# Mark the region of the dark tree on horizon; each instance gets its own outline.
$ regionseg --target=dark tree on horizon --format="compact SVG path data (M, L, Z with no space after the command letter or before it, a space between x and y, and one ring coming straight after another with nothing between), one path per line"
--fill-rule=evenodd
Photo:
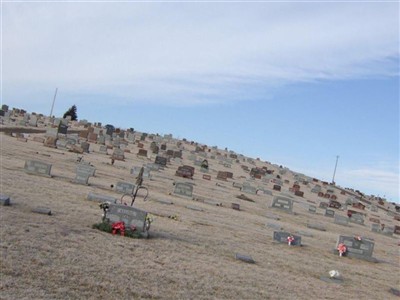
M73 121L77 121L78 117L77 116L77 109L76 105L74 105L71 107L64 113L63 118L66 118L67 116L71 116L71 120Z

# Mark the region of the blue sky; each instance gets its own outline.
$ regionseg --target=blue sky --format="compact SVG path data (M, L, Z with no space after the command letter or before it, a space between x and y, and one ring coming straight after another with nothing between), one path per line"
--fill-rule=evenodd
M151 133L171 133L175 136L222 148L226 147L239 153L286 166L293 170L328 181L332 179L336 156L340 155L336 177L337 185L358 189L368 194L384 196L391 201L399 202L399 2L265 2L261 3L197 2L152 3L130 2L3 2L1 6L2 23L1 68L2 103L49 115L55 87L59 89L53 114L60 116L74 103L78 108L78 117Z

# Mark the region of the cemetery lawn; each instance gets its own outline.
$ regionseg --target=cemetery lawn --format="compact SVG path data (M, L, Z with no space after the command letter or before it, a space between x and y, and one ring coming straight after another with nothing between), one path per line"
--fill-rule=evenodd
M346 226L335 224L333 218L325 217L322 209L318 208L316 214L309 213L306 199L318 202L317 194L311 192L311 188L302 186L304 198L294 196L293 215L272 207L272 196L247 194L254 202L239 199L240 190L231 185L241 177L250 175L235 161L229 170L235 175L227 182L216 180L218 171L225 171L225 167L208 157L211 180L204 180L198 166L192 180L174 176L179 165L192 164L187 158L194 146L186 143L182 163L172 161L162 170L152 172L152 180L143 180L149 191L149 201L144 201L139 197L135 202L135 206L152 214L153 218L148 239L137 239L114 235L92 228L93 224L100 223L103 211L99 208L99 203L85 199L90 192L120 198L114 187L118 181L135 182L135 178L129 173L132 167L154 162L153 158L137 157L137 144L129 144L130 153L125 151L125 161L117 161L111 166L110 157L99 152L100 145L90 143L90 153L79 155L96 168L96 175L89 178L89 185L74 183L78 154L45 146L32 140L36 136L44 137L44 133L30 133L25 143L1 132L1 193L10 196L12 206L0 206L1 254L0 277L0 299L271 299L397 299L388 290L400 287L400 276L398 236L388 237L371 231L368 221L365 226L353 223ZM345 257L340 258L332 253L339 235L370 237L375 241L374 255L380 262L376 263ZM274 228L266 227L266 223L274 223L293 233L300 230L313 234L302 237L303 247L291 247L273 241ZM50 177L27 174L23 168L26 160L38 160L52 165ZM198 201L174 194L173 181L193 183L193 194ZM321 281L320 276L328 276L329 270L338 270L344 277L341 285ZM306 223L319 223L326 227L326 232L308 228ZM52 216L32 212L37 207L51 208ZM237 253L251 257L256 263L250 263L234 258ZM240 204L240 211L230 208L233 202ZM390 218L381 211L376 213L383 220ZM203 200L213 200L223 206L208 204ZM267 214L279 215L279 220L267 218ZM150 141L145 140L144 147L150 152ZM288 174L282 177L293 183L293 178ZM190 205L198 207L203 211L187 209ZM272 191L274 183L269 183L264 186ZM335 209L335 213L345 216L344 212ZM337 198L342 203L347 198ZM258 179L254 185L263 183ZM281 193L273 190L274 195Z

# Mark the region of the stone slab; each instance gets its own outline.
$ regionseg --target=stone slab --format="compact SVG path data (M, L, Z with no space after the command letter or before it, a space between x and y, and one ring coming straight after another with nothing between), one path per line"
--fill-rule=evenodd
M278 242L288 244L287 238L291 235L289 232L281 231L274 231L273 235L273 239ZM291 234L294 238L294 241L292 242L292 246L301 246L301 236Z
M245 262L254 264L255 262L251 256L244 255L237 253L235 255L235 259L238 260L244 261Z
M10 197L6 195L2 194L0 194L0 205L5 206L9 206L10 204Z
M47 177L51 177L51 171L52 165L44 162L33 160L28 160L30 161L25 161L25 165L24 168L26 172L26 173L44 176Z
M117 198L111 196L105 195L96 194L91 192L87 195L87 200L103 203L104 202L112 203L116 203L118 201Z
M307 226L309 228L321 231L326 231L326 227L324 225L316 223L308 223Z
M202 208L190 205L186 206L187 209L190 209L196 211L202 211L200 212L204 211Z
M106 218L112 223L117 222L121 222L121 221L125 223L126 228L130 228L134 226L138 232L142 233L147 234L147 228L146 224L147 212L134 207L125 205L117 204L113 204L109 204L109 209L106 213Z
M52 215L51 209L43 207L37 207L32 209L32 212L40 214L51 215Z

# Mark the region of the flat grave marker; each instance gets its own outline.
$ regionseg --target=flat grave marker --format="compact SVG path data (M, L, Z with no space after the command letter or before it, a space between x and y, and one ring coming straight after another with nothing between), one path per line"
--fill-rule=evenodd
M316 223L308 223L307 226L309 228L321 231L326 231L326 227L324 225Z
M238 260L244 261L245 262L254 264L255 262L251 256L244 255L237 253L235 255L235 259Z

